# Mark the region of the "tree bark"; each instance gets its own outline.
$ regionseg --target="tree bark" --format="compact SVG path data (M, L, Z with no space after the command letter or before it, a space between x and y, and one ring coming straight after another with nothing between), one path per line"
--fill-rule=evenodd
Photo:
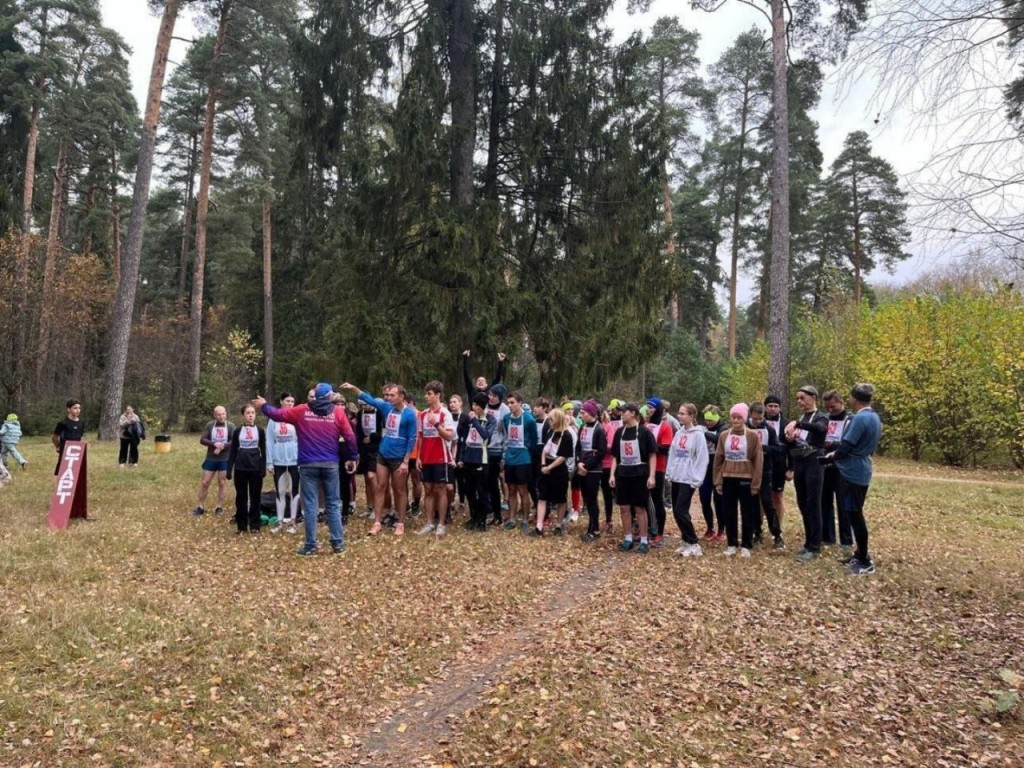
M853 255L854 277L854 304L859 307L861 300L861 251L860 218L859 202L856 170L854 170L851 177L853 212Z
M499 157L501 114L503 106L504 56L504 26L505 0L497 0L494 8L495 26L494 56L491 76L490 99L490 109L488 117L488 143L487 162L484 176L483 195L486 200L496 202L498 196Z
M475 82L473 43L474 28L472 0L448 0L449 25L448 52L451 86L453 142L451 152L451 183L452 203L457 210L466 211L472 208L474 200L474 170L473 159L476 133Z
M736 175L734 185L733 217L730 271L728 332L728 355L730 359L735 358L737 346L737 301L738 263L740 243L740 226L743 191L745 139L746 135L749 104L749 83L744 83L744 91L742 105Z
M771 304L769 338L770 357L767 383L769 392L778 396L782 402L782 413L788 413L790 352L789 343L789 249L790 232L788 100L786 23L783 0L771 0L773 61L773 131L772 194L770 297Z
M264 392L269 396L272 391L274 359L274 335L273 312L272 273L272 235L271 204L269 200L264 200L262 204L263 269L264 350L265 360L265 387Z
M207 225L217 97L218 97L217 77L215 73L208 91L201 151L200 174L196 218L196 253L193 269L189 330L189 346L187 391L192 392L198 384L200 373L205 267L207 243ZM231 0L222 0L213 56L214 69L218 66L224 50L231 7Z
M94 183L89 186L86 197L85 210L85 220L90 222L92 213L95 208L95 198L97 189L97 185ZM94 236L91 224L90 224L83 239L82 246L82 253L87 254L92 253Z
M111 233L112 265L115 286L120 283L122 250L121 245L120 205L118 199L118 170L117 151L114 147L111 152L111 187L110 191L111 207Z
M182 236L179 265L178 280L178 299L184 299L186 293L187 281L188 258L191 247L192 237L191 229L192 225L192 215L194 204L194 189L195 161L198 150L198 138L193 134L192 144L188 161L188 179L186 185L185 202L182 219Z
M63 211L64 192L67 179L68 145L63 141L59 147L55 173L46 250L42 278L40 320L36 364L37 379L41 379L48 362L49 339L52 314L53 288L56 276L58 256L61 244L60 239L60 230Z
M671 328L674 332L679 327L680 309L679 294L677 290L678 268L676 261L676 242L671 191L668 175L667 168L663 168L663 182L662 186L663 200L663 221L668 235L666 245L666 257L670 279L670 292L669 311Z
M166 72L169 48L181 0L165 0L164 9L155 49L139 148L137 168L126 247L108 337L104 396L99 435L101 439L114 439L117 434L117 420L121 410L124 382L136 295L138 286L144 223L152 174L163 87Z

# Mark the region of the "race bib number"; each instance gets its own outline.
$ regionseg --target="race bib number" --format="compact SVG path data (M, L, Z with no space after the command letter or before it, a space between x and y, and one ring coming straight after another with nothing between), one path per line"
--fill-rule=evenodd
M825 439L825 443L828 445L834 445L840 443L845 427L845 420L829 420L828 427Z
M471 426L467 435L466 444L470 446L478 447L483 445L483 441L482 437L475 427Z
M400 413L392 412L388 414L385 423L385 433L388 437L397 439L400 435Z
M760 435L762 447L766 449L769 443L770 438L769 435L769 427L762 427L756 430Z
M507 435L508 439L508 447L513 448L525 448L525 442L523 425L521 424L510 423L508 427L508 431Z
M621 456L620 463L624 466L637 466L641 464L640 448L638 438L631 440L622 440L620 444L620 450Z
M226 426L214 426L212 430L212 441L216 443L222 443L227 442L227 430Z
M807 442L808 435L808 431L804 429L798 429L794 432L798 441Z
M258 448L259 442L257 428L247 426L242 428L242 432L239 439L239 445L240 449L249 449Z
M435 438L439 436L439 427L443 427L445 420L443 411L436 414L428 412L424 414L422 424L422 436L425 438Z
M688 447L689 435L683 432L680 432L675 441L673 447L674 455L678 458L684 458L688 457L689 451Z
M377 426L377 416L376 412L364 412L361 416L361 424L364 434L368 435L376 432Z
M747 460L747 440L746 435L736 435L730 434L725 441L725 460L728 461L738 462Z
M550 439L544 448L543 455L549 459L553 459L556 457L558 449L558 444L553 440L555 439Z
M593 450L594 427L583 427L580 432L580 436L579 437L582 448L582 450L588 452Z

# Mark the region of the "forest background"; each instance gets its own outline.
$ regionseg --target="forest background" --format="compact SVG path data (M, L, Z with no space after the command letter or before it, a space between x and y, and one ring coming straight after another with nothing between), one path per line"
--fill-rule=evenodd
M98 425L123 340L122 398L161 430L195 429L215 403L239 404L252 393L304 388L316 380L460 382L461 349L472 348L474 371L490 375L497 350L510 352L509 382L531 393L609 396L655 392L670 399L722 404L763 397L770 377L771 307L786 299L788 382L844 389L860 378L876 383L887 428L886 450L953 463L1024 464L1024 315L1018 288L1020 159L1019 4L1014 2L792 3L785 70L788 93L789 247L786 291L771 288L775 78L769 8L713 61L699 59L700 28L666 15L624 39L609 24L619 6L609 0L428 0L418 3L335 0L166 0L149 6L166 23L170 10L189 22L180 60L170 61L156 124L132 95L127 43L103 21L99 0L0 0L0 229L0 404L18 412L27 431L48 432L69 395L83 400L87 422ZM910 102L922 128L956 122L959 137L940 140L919 173L898 175L864 130L853 130L826 166L814 117L827 77L833 83L878 82L876 125ZM916 278L896 285L877 278L912 258L910 243L928 252ZM155 149L152 189L138 191L147 137Z

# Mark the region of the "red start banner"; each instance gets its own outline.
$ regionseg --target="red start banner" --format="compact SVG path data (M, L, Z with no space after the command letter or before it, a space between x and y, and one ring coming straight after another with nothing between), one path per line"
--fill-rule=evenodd
M66 529L71 518L87 519L87 443L79 441L67 441L65 445L58 472L57 480L47 518L47 527L57 530Z

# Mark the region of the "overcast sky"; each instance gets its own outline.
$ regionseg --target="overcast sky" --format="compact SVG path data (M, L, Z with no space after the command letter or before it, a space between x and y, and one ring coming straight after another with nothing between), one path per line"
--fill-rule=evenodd
M924 136L921 129L911 130L912 122L908 114L897 111L891 120L875 124L877 111L870 103L876 85L872 82L857 83L838 99L836 77L829 77L815 116L819 125L819 139L824 154L826 170L841 149L844 138L853 130L865 130L871 138L875 153L887 159L900 174L910 174L924 163L934 151L936 138ZM608 21L621 40L637 29L646 29L660 16L677 15L685 27L698 31L701 35L700 58L705 65L716 60L741 32L755 25L767 33L766 18L755 9L734 0L712 14L692 10L687 3L680 0L655 0L648 15L627 14L625 0L619 0ZM144 104L159 21L148 9L146 0L100 0L105 23L120 33L132 49L130 65L135 96L140 106ZM893 278L883 273L869 276L871 280L904 282L918 276L924 270L946 259L917 231L908 250L916 256L902 264ZM175 35L187 39L196 33L190 16L179 18ZM172 66L183 58L186 44L175 40L171 53Z

